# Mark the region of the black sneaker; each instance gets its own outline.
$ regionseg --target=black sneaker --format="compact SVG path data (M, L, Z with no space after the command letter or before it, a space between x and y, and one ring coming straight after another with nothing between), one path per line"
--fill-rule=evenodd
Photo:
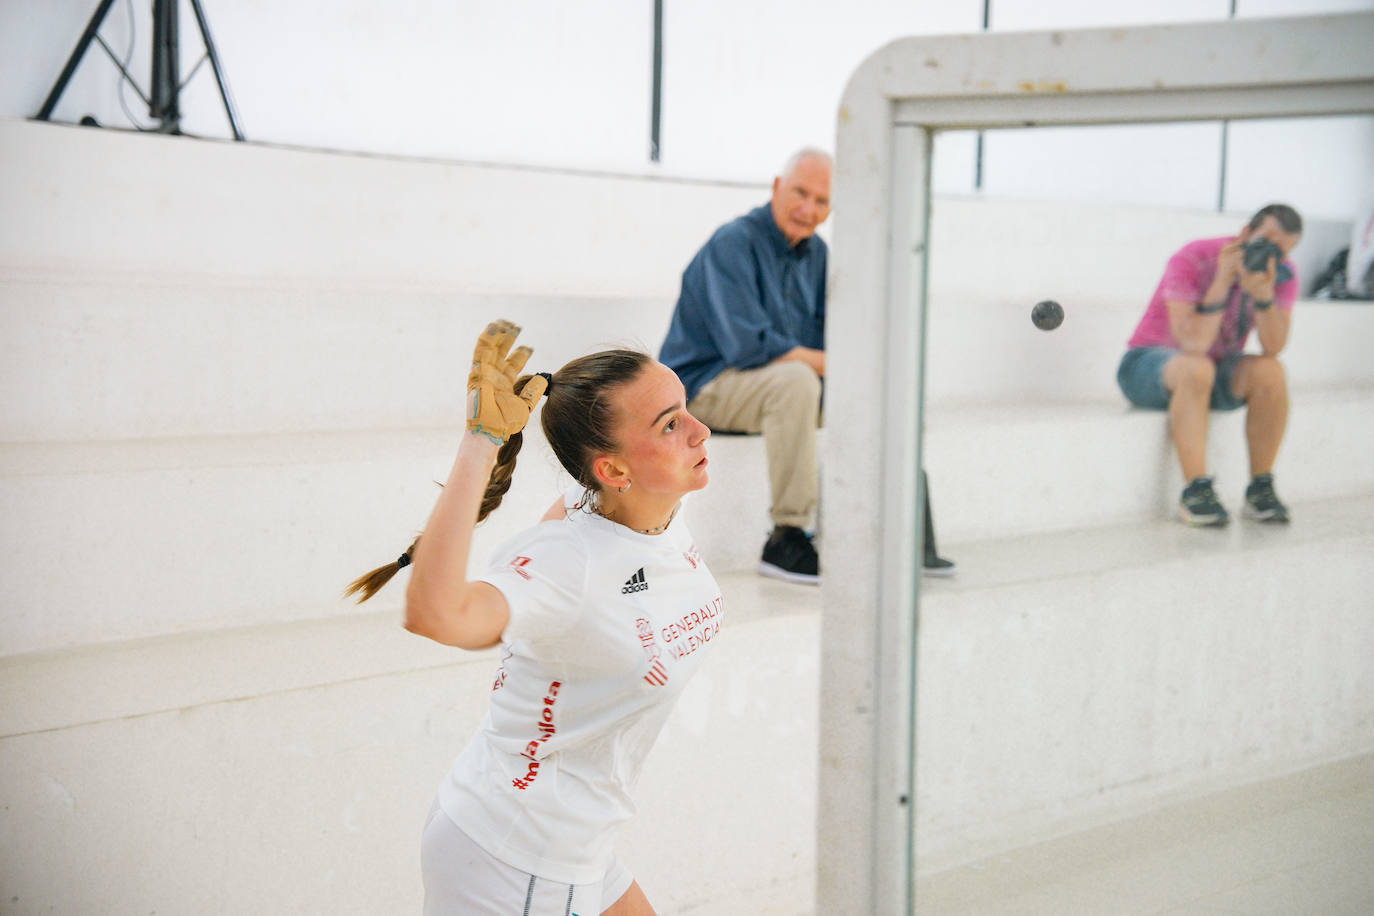
M1229 522L1229 515L1218 499L1214 491L1211 477L1196 477L1182 491L1179 509L1179 515L1184 522L1192 526L1226 526Z
M937 577L951 577L956 574L957 568L955 563L947 559L932 554L923 559L922 575Z
M1246 489L1243 516L1258 521L1287 523L1289 519L1288 510L1277 496L1274 489L1272 472L1254 477Z
M819 559L810 536L796 526L776 526L764 547L758 569L759 574L795 583L815 585L819 583Z

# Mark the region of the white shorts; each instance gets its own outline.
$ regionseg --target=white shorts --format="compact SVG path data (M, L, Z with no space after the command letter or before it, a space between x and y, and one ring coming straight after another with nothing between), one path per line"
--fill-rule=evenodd
M559 883L521 871L496 859L476 844L435 803L422 834L421 852L422 872L425 894L423 916L498 916L597 916L617 901L634 882L629 870L616 858L600 882L582 885Z

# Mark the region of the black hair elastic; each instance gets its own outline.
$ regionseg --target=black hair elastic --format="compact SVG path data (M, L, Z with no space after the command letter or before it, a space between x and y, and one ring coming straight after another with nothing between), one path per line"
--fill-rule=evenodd
M543 378L546 382L545 396L547 396L552 387L553 381L550 373L542 372L537 373L537 375Z
M411 557L408 552L400 555L396 562L398 569L407 567L411 562Z

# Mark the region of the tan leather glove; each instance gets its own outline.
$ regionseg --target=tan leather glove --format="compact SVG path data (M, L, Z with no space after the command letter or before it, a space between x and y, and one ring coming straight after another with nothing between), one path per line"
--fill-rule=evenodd
M510 321L500 320L489 324L478 339L468 380L468 407L466 428L500 445L525 426L535 405L543 395L546 387L545 378L536 375L528 381L520 394L514 394L513 386L532 352L530 348L522 346L511 352L510 348L521 329Z

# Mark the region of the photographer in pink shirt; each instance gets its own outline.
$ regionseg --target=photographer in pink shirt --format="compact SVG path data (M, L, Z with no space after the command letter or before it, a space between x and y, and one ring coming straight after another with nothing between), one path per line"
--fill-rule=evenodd
M1288 396L1284 369L1278 357L1287 341L1299 283L1294 267L1286 258L1302 236L1302 217L1290 206L1272 203L1258 211L1236 236L1193 241L1171 257L1142 319L1130 339L1116 376L1123 394L1137 407L1169 410L1172 437L1186 484L1180 499L1179 515L1190 526L1220 526L1229 523L1229 515L1216 495L1206 467L1206 442L1209 411L1247 408L1246 430L1251 478L1245 494L1244 516L1262 521L1288 522L1288 511L1274 491L1272 470L1288 419ZM1258 336L1261 354L1242 353L1252 328Z

